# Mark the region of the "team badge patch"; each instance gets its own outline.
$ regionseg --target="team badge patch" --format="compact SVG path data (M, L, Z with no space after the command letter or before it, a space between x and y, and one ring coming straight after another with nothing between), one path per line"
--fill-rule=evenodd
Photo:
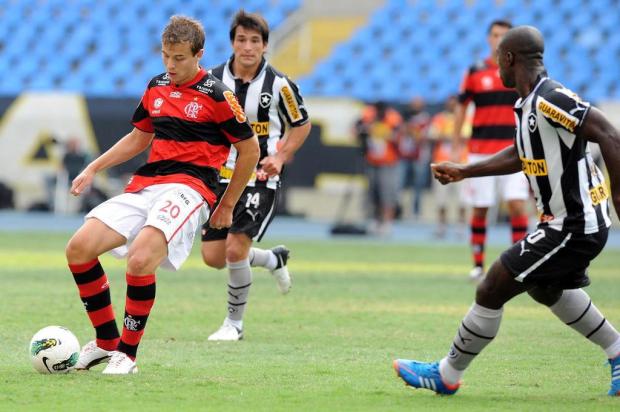
M271 94L267 92L263 92L260 96L260 106L263 108L268 108L271 104L272 99L272 95Z
M531 133L532 133L536 130L537 126L537 118L535 113L533 112L531 112L528 116L527 123L528 121L528 128L530 132Z

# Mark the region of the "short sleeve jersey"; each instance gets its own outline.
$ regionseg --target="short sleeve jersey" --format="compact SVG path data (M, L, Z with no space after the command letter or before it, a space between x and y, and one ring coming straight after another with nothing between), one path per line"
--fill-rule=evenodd
M465 75L460 88L459 101L465 104L472 102L476 106L472 123L472 131L469 146L470 153L483 154L493 154L513 144L515 132L513 106L518 97L515 90L506 88L501 81L497 64L491 58L473 65Z
M517 101L514 109L517 121L516 145L522 164L522 168L528 179L536 200L537 207L540 215L540 225L581 234L591 234L611 225L608 202L609 193L603 174L592 159L587 140L579 135L579 131L590 110L590 104L581 100L577 95L559 83L543 76L528 96Z
M218 185L218 171L227 158L232 144L250 138L254 135L242 107L231 90L202 68L193 79L184 84L176 85L171 82L166 74L161 74L151 80L133 116L132 122L136 128L154 135L147 163L137 170L125 189L126 192L136 192L150 185L165 183L179 183L188 185L200 193L211 206L216 200L215 191Z

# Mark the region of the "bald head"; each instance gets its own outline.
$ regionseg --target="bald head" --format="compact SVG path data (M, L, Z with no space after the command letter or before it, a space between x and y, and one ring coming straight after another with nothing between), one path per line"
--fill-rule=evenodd
M539 30L532 26L520 26L512 29L507 32L500 43L499 48L503 52L510 52L518 59L520 58L526 61L531 60L537 60L542 61L544 50L544 41L542 35Z

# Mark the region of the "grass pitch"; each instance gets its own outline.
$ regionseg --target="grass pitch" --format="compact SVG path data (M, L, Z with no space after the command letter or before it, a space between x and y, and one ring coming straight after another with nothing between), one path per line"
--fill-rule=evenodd
M41 327L53 324L69 327L83 344L94 336L64 259L64 245L70 234L0 233L0 410L127 410L156 411L231 410L241 411L280 410L373 411L382 410L519 411L530 410L620 410L620 400L606 396L609 384L609 370L602 352L552 316L548 310L521 296L507 305L499 336L469 368L460 391L453 397L439 397L428 391L407 389L392 371L391 360L400 357L431 361L445 356L459 323L473 300L474 288L466 279L470 261L466 246L401 245L372 242L330 241L286 241L294 253L289 265L295 279L290 295L281 296L267 271L256 269L245 321L245 340L231 343L207 343L207 336L219 326L225 315L226 272L204 268L196 248L181 272L158 272L157 299L138 353L139 375L121 377L100 375L101 366L85 373L62 375L40 375L32 369L27 351L30 338ZM607 248L591 267L592 286L587 289L596 304L617 327L620 323L618 268L620 251ZM116 316L122 316L125 289L123 262L106 256L101 259L110 279ZM490 248L487 259L496 258L501 250ZM267 240L265 247L277 244L283 239Z

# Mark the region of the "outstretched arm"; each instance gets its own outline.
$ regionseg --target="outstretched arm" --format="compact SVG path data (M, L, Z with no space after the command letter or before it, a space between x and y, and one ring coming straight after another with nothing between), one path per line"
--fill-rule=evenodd
M150 144L153 138L154 134L145 132L135 128L131 132L126 135L113 146L94 160L74 179L70 190L71 194L77 196L83 192L83 190L90 186L97 172L104 170L122 163L134 157L145 150Z
M451 162L444 162L437 164L432 164L431 167L435 178L443 184L460 181L465 178L474 177L511 174L522 170L521 163L515 145L508 147L489 158L479 162L468 164L459 164Z
M600 145L602 155L609 174L612 199L617 214L620 218L620 133L608 120L602 112L594 107L591 107L577 135Z

